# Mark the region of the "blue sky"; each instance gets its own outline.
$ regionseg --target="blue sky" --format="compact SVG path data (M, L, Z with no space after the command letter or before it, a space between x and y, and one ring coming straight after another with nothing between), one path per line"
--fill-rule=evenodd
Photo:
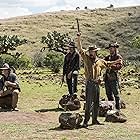
M140 0L0 0L0 19L1 19L18 16L28 15L38 13L48 12L64 10L74 10L78 5L82 10L86 6L91 9L97 8L101 8L109 6L111 4L112 4L116 7L120 7L131 6L140 5Z

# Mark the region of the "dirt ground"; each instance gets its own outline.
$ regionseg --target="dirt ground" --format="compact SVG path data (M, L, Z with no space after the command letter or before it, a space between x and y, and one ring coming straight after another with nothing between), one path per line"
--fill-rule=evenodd
M129 120L125 123L122 124L118 123L112 123L104 122L104 118L100 118L98 119L106 125L100 126L89 126L87 129L83 128L72 130L63 130L59 128L59 124L58 120L59 116L62 111L60 111L53 109L45 110L44 108L43 112L24 112L20 111L16 112L0 112L0 125L5 124L3 125L8 125L1 130L0 129L0 134L5 134L0 138L3 140L18 140L27 139L44 140L48 139L59 140L139 140L140 136L140 124L138 120L134 123L132 119L129 119L129 115L128 118ZM136 114L136 118L139 119L139 118Z

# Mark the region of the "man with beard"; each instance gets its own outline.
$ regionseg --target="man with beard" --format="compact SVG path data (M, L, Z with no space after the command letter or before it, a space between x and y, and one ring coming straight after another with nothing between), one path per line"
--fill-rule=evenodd
M114 99L115 97L115 106L118 111L120 110L120 106L119 103L120 99L119 94L119 81L118 70L120 70L121 69L123 64L122 63L118 63L111 66L111 67L107 69L105 75L104 79L105 83L106 94L109 101L114 101ZM118 50L119 46L117 43L112 43L114 44L109 44L109 46L105 48L109 50L110 54L107 56L105 58L106 61L114 61L120 59L122 59L121 55L118 54ZM114 94L114 97L113 96Z
M92 112L92 124L95 125L101 125L97 119L99 103L99 96L100 92L99 89L99 85L101 81L100 78L101 74L101 70L104 68L110 67L111 65L119 62L120 60L109 62L111 61L106 61L97 57L97 51L100 50L100 49L95 46L89 46L89 47L85 52L81 45L80 36L82 35L79 33L77 34L78 40L78 49L81 56L84 62L85 71L86 85L86 100L85 113L85 117L83 125L83 127L88 127L88 122L90 118L90 112Z

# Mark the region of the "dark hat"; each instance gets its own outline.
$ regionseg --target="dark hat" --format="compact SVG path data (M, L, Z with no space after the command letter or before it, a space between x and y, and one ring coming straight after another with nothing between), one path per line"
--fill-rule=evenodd
M2 67L1 69L0 67L0 70L11 70L8 64L6 62Z
M76 48L75 43L76 42L71 41L73 42L70 42L67 46L70 48Z
M97 51L101 49L96 47L98 46L95 45L93 46L89 46L87 50L85 51L91 51L89 50Z
M117 42L115 43L109 44L109 46L104 49L108 49L112 47L119 48L119 44Z

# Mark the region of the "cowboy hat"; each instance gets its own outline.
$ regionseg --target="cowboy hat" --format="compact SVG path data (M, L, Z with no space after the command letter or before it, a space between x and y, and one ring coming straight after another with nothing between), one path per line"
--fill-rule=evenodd
M70 48L76 48L75 44L76 43L72 41L68 44L66 45Z
M0 68L0 70L11 70L9 65L6 63L1 67L3 68Z
M98 46L94 45L95 46L91 45L90 45L86 51L86 52L92 50L93 51L97 51L101 49L96 47Z
M109 44L109 46L104 49L108 49L112 47L119 48L119 44L117 42L115 43Z

